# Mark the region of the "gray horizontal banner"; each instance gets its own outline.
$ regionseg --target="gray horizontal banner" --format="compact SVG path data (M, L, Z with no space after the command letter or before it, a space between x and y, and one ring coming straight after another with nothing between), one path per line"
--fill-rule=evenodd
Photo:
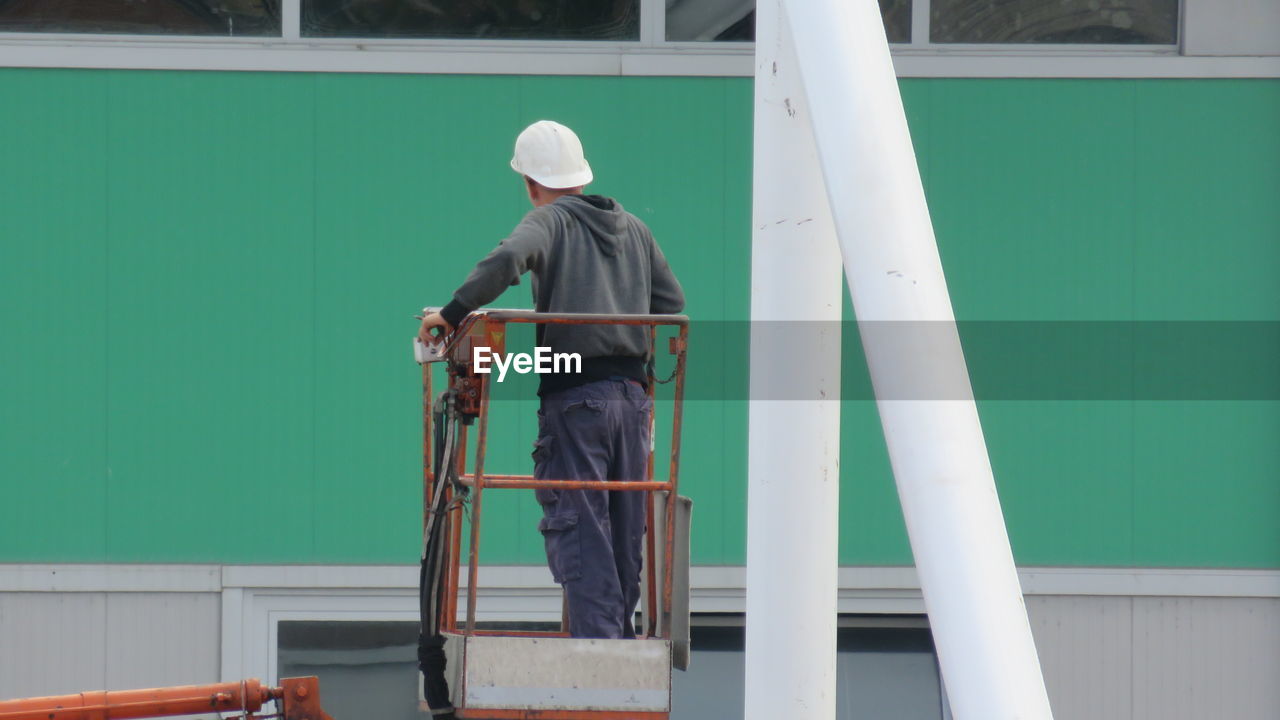
M695 322L690 323L685 399L690 400L828 400L832 393L818 394L812 382L784 374L750 382L750 348L754 345L796 359L796 367L809 367L805 354L827 343L834 333L841 338L840 398L844 400L882 400L1109 401L1121 400L1280 401L1280 321L965 321L954 324L939 322ZM493 401L528 400L537 394L540 376L509 372L501 383L493 382ZM673 375L674 359L668 352L669 328L659 332L654 373L661 381ZM531 328L510 326L508 352L532 352L534 339ZM958 338L967 364L967 372L944 361ZM660 385L659 397L671 397L674 383ZM875 348L869 357L863 347Z

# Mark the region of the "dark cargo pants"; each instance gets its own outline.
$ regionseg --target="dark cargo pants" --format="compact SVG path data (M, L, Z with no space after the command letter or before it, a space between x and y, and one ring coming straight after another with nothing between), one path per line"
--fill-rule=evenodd
M568 603L569 631L573 637L600 638L634 638L632 619L640 596L641 542L645 531L647 492L591 490L539 490L535 492L545 514L538 527L544 538L548 562L555 581L563 586ZM611 379L587 384L543 396L539 416L539 436L534 446L535 477L539 479L582 480L645 480L650 443L648 417L652 405L642 385L631 380Z

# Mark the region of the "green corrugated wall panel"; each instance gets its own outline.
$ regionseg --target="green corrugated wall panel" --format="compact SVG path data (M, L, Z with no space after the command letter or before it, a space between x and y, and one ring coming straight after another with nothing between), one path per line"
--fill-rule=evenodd
M980 412L1010 538L1018 561L1049 565L1123 565L1133 563L1133 411L1131 402L1109 401L1012 401L983 401ZM1155 564L1180 564L1176 561Z
M107 175L106 128L103 121L108 94L101 75L89 72L0 73L0 239L0 377L0 558L95 562L106 560L106 518L101 509L106 499L107 388L106 341Z
M1196 96L1187 98L1182 82L1156 80L1136 87L1137 161L1135 263L1133 285L1136 318L1144 320L1280 320L1280 95L1275 81L1195 82ZM1227 556L1235 565L1280 567L1280 413L1275 402L1139 402L1134 409L1134 564L1216 566ZM1231 353L1233 348L1189 348L1182 352Z
M1160 80L1135 85L1135 136L1136 182L1132 193L1136 226L1133 283L1135 317L1145 320L1280 320L1280 81L1238 80L1194 83Z
M1277 567L1276 556L1280 548L1280 446L1280 416L1275 403L1194 401L1136 403L1134 449L1134 564L1142 565L1219 566L1223 557L1231 557L1236 565Z
M426 302L444 303L448 285L464 277L472 261L507 231L519 208L520 190L505 167L503 141L516 125L517 79L437 77L433 83L414 76L321 75L307 80L315 86L316 168L315 179L315 310L319 351L315 357L316 445L314 557L346 562L412 559L421 542L420 403L418 369L408 358L415 322L411 316ZM494 503L491 528L505 528L500 503Z
M744 79L477 77L0 70L0 95L24 112L0 112L0 295L14 311L4 315L2 474L7 499L0 524L0 561L410 562L419 545L419 375L406 356L414 309L445 296L528 207L507 164L512 136L530 120L552 116L578 128L591 154L599 191L615 195L653 227L686 285L697 332L688 374L699 390L688 406L683 479L696 504L695 561L728 565L744 561L746 473L745 325L749 298L751 83ZM1280 319L1280 134L1280 81L909 80L904 97L957 313L968 320ZM983 400L980 408L1017 558L1028 564L1280 567L1280 455L1273 449L1280 412L1276 402L1160 403ZM855 337L845 338L841 562L902 565L911 559L879 428ZM538 563L537 508L525 492L487 496L485 560ZM495 413L491 469L525 470L533 430L532 403L503 399ZM997 387L1007 370L998 350L965 335L978 390ZM528 306L527 283L497 304ZM1117 347L1116 363L1134 363L1127 347Z
M298 183L312 175L311 85L283 75L111 73L106 115L110 255L107 260L108 488L105 507L108 557L141 561L214 561L230 556L276 562L312 555L313 352L318 348L313 307L313 195Z
M1049 337L1068 330L1060 321L1130 320L1132 316L1133 228L1134 82L1068 80L1036 83L959 80L946 82L931 81L929 200L958 320L1039 322ZM1040 564L1128 564L1132 559L1131 514L1131 415L1126 405L1108 402L1071 403L1021 398L980 403L980 412L1011 540L1018 560ZM997 389L1005 378L1004 347L983 344L972 334L964 336L977 392Z
M929 202L958 320L1129 320L1132 312L1134 151L1134 86L1133 82L1068 80L1026 83L969 80L931 81L929 120Z
M711 325L720 330L726 341L716 345L719 358L718 366L706 382L718 382L719 397L726 398L723 423L716 429L708 428L711 443L718 444L718 454L709 470L722 476L719 491L707 499L722 509L722 525L712 529L722 543L720 556L712 561L737 564L745 563L747 454L744 450L744 439L747 435L747 339L740 331L745 325ZM723 263L711 277L722 284L723 299L720 320L733 321L748 315L741 310L749 307L751 214L741 208L750 204L752 168L752 123L742 121L742 112L753 103L753 87L749 82L725 82L725 100L721 115L721 132L724 145L723 184L718 199L724 246ZM704 509L710 503L700 501L695 510L698 523L702 523Z

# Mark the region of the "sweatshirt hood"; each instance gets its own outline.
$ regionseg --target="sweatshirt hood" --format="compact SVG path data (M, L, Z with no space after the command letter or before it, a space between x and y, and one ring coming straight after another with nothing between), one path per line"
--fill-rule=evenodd
M625 214L621 205L614 200L600 195L566 195L557 199L554 204L567 211L580 221L590 232L591 237L596 241L602 251L609 256L617 255L621 242L621 236L625 228Z

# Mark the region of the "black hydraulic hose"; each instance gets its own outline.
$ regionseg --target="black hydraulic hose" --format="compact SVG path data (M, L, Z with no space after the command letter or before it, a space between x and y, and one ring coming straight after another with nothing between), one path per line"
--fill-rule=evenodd
M445 501L445 489L454 469L456 426L450 410L451 398L447 392L442 394L433 409L434 441L434 476L430 508L427 514L420 574L420 631L418 649L419 668L424 678L424 697L434 717L440 720L453 720L455 716L445 675L446 661L443 636L439 628L440 611L444 598L444 584L442 580L443 559L446 540L447 512Z
M443 554L443 530L447 523L444 491L453 461L453 429L447 409L449 397L446 392L440 398L433 409L434 440L433 475L432 501L426 518L423 551L423 578L420 584L423 628L427 636L438 634L441 568L441 558Z

